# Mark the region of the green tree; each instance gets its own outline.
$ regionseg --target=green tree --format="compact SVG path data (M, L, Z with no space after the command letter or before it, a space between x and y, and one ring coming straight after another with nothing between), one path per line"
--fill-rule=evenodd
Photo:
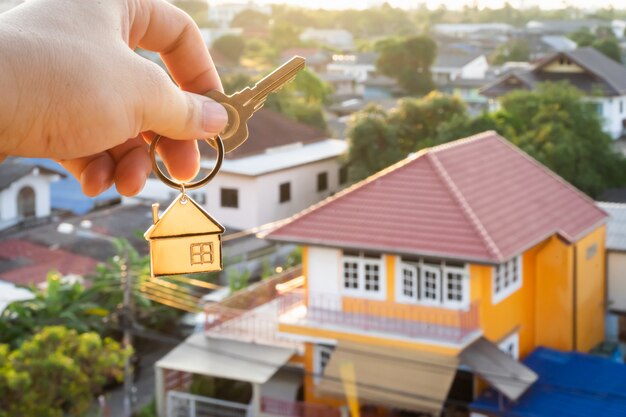
M378 44L378 49L380 53L376 65L379 72L397 80L398 84L409 94L423 95L433 90L434 86L430 69L435 60L437 53L437 46L433 39L424 35L402 39L388 39Z
M96 333L81 333L59 326L43 328L18 348L11 351L8 345L0 345L0 417L28 416L47 417L84 416L92 403L94 395L100 392L107 379L114 378L120 380L123 376L123 363L133 351L122 349L118 343L109 338L103 339Z
M530 48L528 42L522 39L514 39L498 47L492 57L492 63L495 65L501 65L507 62L517 62L528 61L530 58Z
M0 343L5 343L15 347L44 327L48 326L59 325L81 332L92 331L101 331L104 327L104 320L109 313L109 310L90 300L85 291L85 287L78 283L63 283L58 273L52 272L48 274L46 289L40 289L34 285L29 288L34 294L34 299L11 303L0 315Z
M469 120L464 104L456 97L436 93L432 93L420 99L408 98L399 100L396 108L386 114L380 107L370 106L353 116L348 132L349 148L347 158L349 169L349 175L352 180L360 180L400 160L411 153L447 140L454 135L449 126L450 123L465 126Z
M256 10L250 9L246 9L237 14L233 19L230 26L235 28L254 29L263 29L268 27L270 20L270 16Z
M578 30L570 34L569 37L572 40L580 47L584 47L591 46L596 40L596 35L592 33L588 27L583 27Z
M622 53L621 48L618 42L615 38L611 37L606 37L608 38L599 39L593 42L592 46L599 51L608 57L620 63L622 62Z
M225 35L215 40L213 44L213 48L220 52L220 53L230 61L235 64L239 63L239 61L244 51L244 41L241 36L233 35Z

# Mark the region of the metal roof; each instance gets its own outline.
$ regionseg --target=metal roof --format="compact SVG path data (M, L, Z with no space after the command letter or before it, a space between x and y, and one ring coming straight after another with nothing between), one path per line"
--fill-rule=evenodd
M291 357L295 353L294 349L256 344L231 340L209 338L202 334L193 334L157 362L156 366L162 369L166 369L249 382L257 384L263 384L269 380L275 372L283 366Z
M345 141L336 139L328 139L326 140L307 144L297 143L280 147L269 149L264 153L236 159L228 159L224 160L220 172L250 176L257 176L327 159L337 157L346 152L348 144ZM212 167L214 162L202 161L201 166Z
M577 240L605 221L606 215L592 200L494 132L486 132L475 136L422 151L378 173L295 216L287 223L267 235L269 239L325 246L375 250L393 253L423 255L491 263L498 263L517 255L555 233L570 242Z
M558 52L547 56L539 61L537 65L530 70L507 74L482 89L481 94L491 97L503 95L516 87L506 86L507 81L514 77L518 78L527 88L534 88L539 82L569 81L572 85L589 94L600 92L606 95L621 95L626 94L626 67L613 60L592 47L586 47L568 51ZM558 73L541 71L543 68L561 57L568 59L588 71L584 73Z
M576 352L563 352L539 346L523 362L527 366L539 375L539 380L523 395L515 402L504 399L491 389L487 390L469 406L472 411L500 417L510 416L521 417L548 417L559 416L580 417L599 416L626 417L626 396L623 391L626 386L626 365L604 358Z
M615 203L599 202L598 206L608 213L609 217L607 223L607 227L606 248L609 250L622 251L626 251L626 204Z

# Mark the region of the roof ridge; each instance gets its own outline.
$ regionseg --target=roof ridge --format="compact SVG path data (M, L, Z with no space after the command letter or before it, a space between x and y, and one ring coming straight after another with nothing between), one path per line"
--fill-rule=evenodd
M608 217L608 213L597 205L596 201L591 198L550 169L532 157L520 148L516 146L509 141L498 134L497 136L497 140L517 152L521 156L537 167L548 176L560 183L583 199L595 207L595 209L601 212ZM560 225L557 232L569 240L573 241L577 240L575 236L570 236L561 229Z
M476 141L488 138L499 134L494 130L488 130L476 134L448 142L437 145L429 148L424 148L430 153L439 152L445 150L458 147Z
M442 179L472 225L477 231L488 249L498 260L504 260L501 252L493 239L480 221L478 217L462 194L458 187L447 172L435 153L432 152L427 154L432 163L436 171Z

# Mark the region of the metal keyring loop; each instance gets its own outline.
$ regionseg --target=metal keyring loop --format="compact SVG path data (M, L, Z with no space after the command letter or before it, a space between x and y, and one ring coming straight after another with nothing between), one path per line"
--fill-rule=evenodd
M156 148L158 141L163 137L160 135L156 135L150 145L150 155L152 162L152 167L154 172L163 183L173 188L181 190L183 193L187 190L191 190L199 188L205 185L213 179L220 169L224 158L224 147L222 139L219 135L213 138L217 146L217 156L215 164L213 168L203 179L189 183L184 183L175 181L165 175L159 166L156 159Z

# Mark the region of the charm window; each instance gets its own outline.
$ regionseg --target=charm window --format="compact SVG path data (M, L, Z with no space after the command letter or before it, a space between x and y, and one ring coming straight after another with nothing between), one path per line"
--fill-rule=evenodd
M349 295L359 296L369 298L379 298L384 297L385 280L384 273L384 264L381 256L376 254L371 254L358 251L353 252L349 251L344 251L342 262L342 271L341 275L343 292Z
M398 258L398 269L396 275L396 293L397 301L404 303L410 303L444 307L449 308L467 308L469 304L469 274L465 264L415 258Z
M206 243L195 243L190 245L190 249L191 265L209 264L213 263L213 243L210 242Z

